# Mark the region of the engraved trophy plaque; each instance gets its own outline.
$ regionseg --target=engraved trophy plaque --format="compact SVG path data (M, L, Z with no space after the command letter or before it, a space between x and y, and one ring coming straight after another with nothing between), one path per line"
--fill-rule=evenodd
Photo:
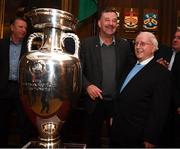
M30 11L24 15L29 18L34 28L41 29L43 32L36 32L30 35L27 44L28 48L28 52L23 56L20 62L19 75L20 99L26 112L33 123L37 127L39 134L39 139L36 143L35 147L46 148L56 148L61 147L60 130L72 106L80 95L81 87L82 80L81 79L82 75L80 61L78 56L79 50L79 38L73 33L66 33L66 31L74 31L77 21L72 14L61 10L48 8L40 8ZM75 44L75 50L73 54L68 53L64 46L65 38L72 38ZM42 46L38 49L32 50L32 44L35 38L42 38Z

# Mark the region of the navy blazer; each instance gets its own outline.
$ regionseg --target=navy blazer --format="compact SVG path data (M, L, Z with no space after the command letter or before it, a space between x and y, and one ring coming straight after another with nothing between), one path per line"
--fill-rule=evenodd
M0 40L0 66L1 70L0 81L0 98L4 98L2 97L6 96L6 92L8 84L9 74L9 50L10 42L10 38L5 38ZM24 53L27 52L26 44L25 40L22 45L21 53L20 58L21 58Z
M173 80L177 83L177 87L180 93L180 52L176 54L176 58L174 62L174 69L172 70L174 75L174 79L176 80Z
M173 52L172 48L165 45L160 44L159 47L160 48L156 51L155 55L155 59L159 59L162 58L166 60L168 62L170 62Z
M82 66L83 76L83 89L86 91L87 86L91 84L93 84L100 88L101 90L102 84L102 66L101 53L100 48L101 50L100 41L100 40L98 36L93 36L95 37L91 37L84 39L81 43L80 54L80 58ZM131 58L132 55L129 44L126 40L122 39L115 38L115 46L116 66L116 70L115 74L116 86L118 85L122 75L122 73L128 62ZM86 93L85 96L85 103L87 111L91 113L94 109L96 105L96 101L95 103Z
M180 98L179 100L180 94L180 64L179 66L180 60L180 52L178 52L175 57L175 58L171 71L173 83L173 88L174 86L173 93L173 105L175 106L175 110L178 107L180 107ZM155 55L155 59L163 58L164 59L168 62L170 63L170 62L173 52L172 48L168 47L164 45L160 45L159 48L159 50L157 50Z
M175 108L180 107L180 53L179 51L176 55L176 57L174 61L173 66L171 71L173 76L174 93L175 103Z

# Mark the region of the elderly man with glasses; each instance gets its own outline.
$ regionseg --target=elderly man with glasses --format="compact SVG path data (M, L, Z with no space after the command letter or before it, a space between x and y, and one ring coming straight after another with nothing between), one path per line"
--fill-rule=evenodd
M141 147L149 148L156 147L161 147L161 138L164 132L169 111L171 95L171 83L170 74L168 70L160 64L154 59L154 53L158 48L158 43L156 37L152 33L148 32L142 32L137 35L135 42L135 54L137 59L136 63L131 66L124 75L124 79L122 79L119 90L117 91L117 95L114 101L114 109L112 126L111 137L111 147L121 147L125 148L134 147L140 148Z

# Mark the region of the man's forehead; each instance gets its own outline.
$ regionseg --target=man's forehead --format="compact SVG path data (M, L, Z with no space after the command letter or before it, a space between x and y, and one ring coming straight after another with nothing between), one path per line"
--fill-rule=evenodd
M139 34L136 38L136 40L149 40L148 35L144 34Z
M26 21L25 21L21 19L16 19L18 20L15 20L14 24L18 23L22 23L22 22L26 24L27 24Z
M112 16L113 14L116 18L117 16L117 14L116 13L112 11L113 12L103 12L102 15L104 17L111 15Z
M180 31L178 31L174 34L180 36Z

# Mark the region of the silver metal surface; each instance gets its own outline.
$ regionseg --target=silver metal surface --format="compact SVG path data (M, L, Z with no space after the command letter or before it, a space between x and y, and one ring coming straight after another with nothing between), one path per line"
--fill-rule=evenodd
M70 13L59 10L52 9L48 8L39 8L41 9L36 9L26 14L33 22L34 27L43 28L43 32L39 33L34 33L29 36L28 43L28 51L22 58L20 62L19 80L20 92L21 100L26 111L32 121L38 129L39 133L39 139L40 145L49 148L54 148L59 147L59 131L61 128L67 117L72 105L75 103L79 96L81 91L82 75L80 62L78 54L79 52L79 38L75 34L71 33L65 33L63 29L73 30L75 25L76 25L73 17ZM66 38L72 38L75 43L75 50L74 54L69 54L65 48L64 43ZM42 44L40 48L35 50L31 50L34 38L42 38Z
M39 9L35 9L25 14L25 16L26 16L31 19L32 25L35 27L33 28L44 29L46 27L61 28L63 30L72 30L74 31L76 26L75 25L77 24L77 20L71 13L61 10L49 8L37 8Z
M31 141L29 142L22 147L22 149L31 148L50 148L52 147L48 147L52 145L50 143L49 146L46 145L48 144L42 144L42 142L36 141ZM86 149L87 145L86 147L86 144L78 143L64 143L60 142L58 143L62 145L59 147L64 148L77 148Z

